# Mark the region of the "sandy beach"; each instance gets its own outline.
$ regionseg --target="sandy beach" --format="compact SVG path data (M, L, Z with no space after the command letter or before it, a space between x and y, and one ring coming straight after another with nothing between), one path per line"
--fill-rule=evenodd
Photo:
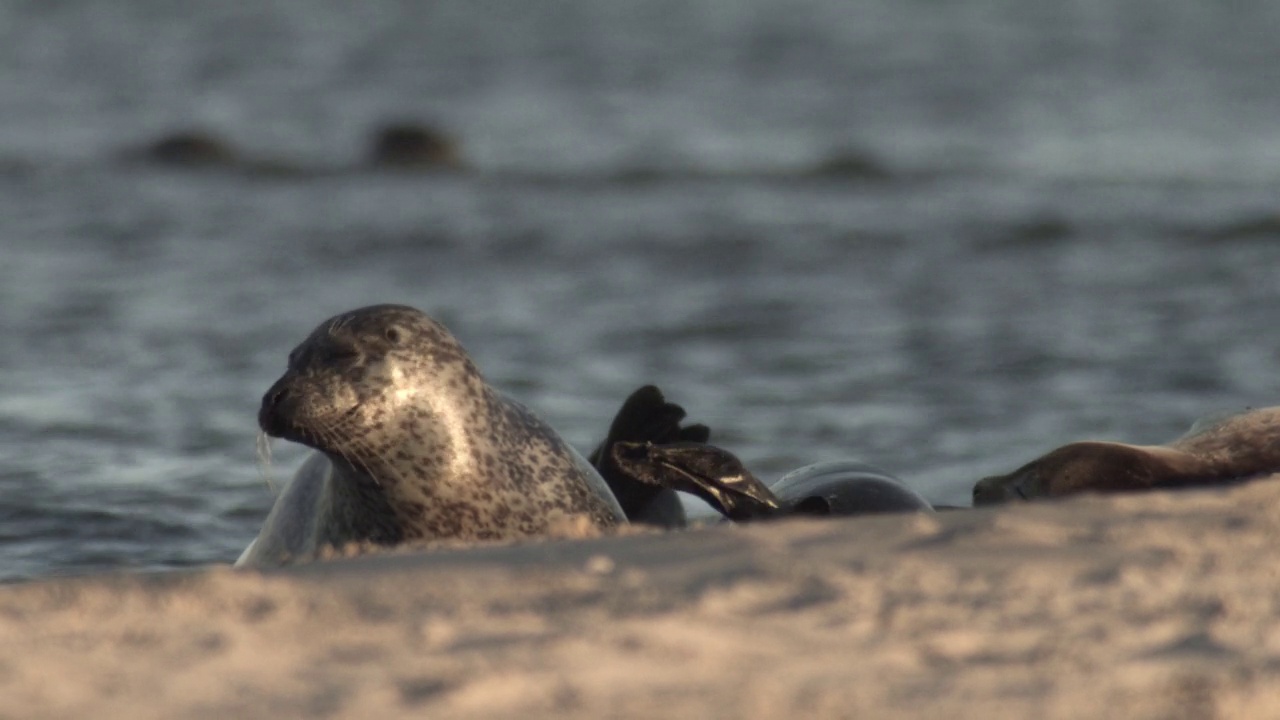
M1280 484L1068 500L920 515L643 532L502 546L413 548L265 572L228 566L262 529L279 492L312 450L295 442L255 443L264 397L290 365L290 352L325 318L366 305L404 302L449 326L493 386L526 405L580 451L597 447L629 392L652 382L767 485L810 463L855 459L882 468L938 504L968 504L976 480L1011 475L1008 497L1075 487L1017 474L1066 443L1103 439L1148 447L1179 437L1197 419L1278 406L1280 250L1280 3L1188 0L899 2L895 0L493 0L225 3L63 1L1 3L0 138L0 719L479 718L1280 718ZM1163 465L1163 479L1230 478L1233 462L1279 471L1280 420ZM1054 477L1143 483L1156 473L1081 472Z
M1280 526L1280 484L1263 482L1225 490L1101 497L941 514L783 523L500 547L375 555L264 573L217 568L184 573L124 574L37 582L0 589L1 716L17 718L496 717L638 717L1261 718L1280 714L1280 576L1272 549Z

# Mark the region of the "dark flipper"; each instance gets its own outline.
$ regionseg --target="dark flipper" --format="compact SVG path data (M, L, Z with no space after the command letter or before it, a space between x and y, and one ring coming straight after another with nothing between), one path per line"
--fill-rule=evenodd
M634 480L647 485L688 492L701 498L730 520L741 521L772 515L779 509L779 502L772 492L748 471L735 456L719 448L705 444L684 442L659 446L648 442L622 442L613 444L610 454L617 468Z
M589 456L589 460L606 481L630 521L670 527L683 527L686 523L683 507L673 489L660 485L645 484L619 468L611 449L616 443L706 443L711 431L704 425L680 426L686 415L685 410L677 404L667 402L657 387L648 385L638 389L629 396L613 420L606 438Z

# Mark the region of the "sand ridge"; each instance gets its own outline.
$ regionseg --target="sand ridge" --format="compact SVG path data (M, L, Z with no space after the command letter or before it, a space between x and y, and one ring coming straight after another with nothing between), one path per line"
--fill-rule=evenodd
M0 717L202 718L229 717L746 717L918 717L944 714L954 718L1256 718L1280 715L1280 574L1272 549L1280 527L1280 483L1261 482L1231 489L1076 499L925 516L793 521L672 533L357 557L268 572L213 569L181 573L116 575L37 582L0 588L0 694L7 699Z

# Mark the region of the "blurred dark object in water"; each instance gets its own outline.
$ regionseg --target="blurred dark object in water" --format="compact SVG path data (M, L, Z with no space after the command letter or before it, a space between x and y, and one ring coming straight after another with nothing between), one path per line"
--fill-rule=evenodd
M883 163L868 154L854 150L845 150L834 154L823 160L813 167L808 174L817 177L865 181L887 181L893 179L894 175Z
M173 132L139 148L125 151L122 156L126 161L180 168L207 169L214 168L234 170L257 175L298 176L315 176L364 170L368 166L329 166L245 157L235 150L231 144L210 132L192 129ZM373 134L366 162L375 167L408 170L459 170L464 168L457 141L441 131L427 126L408 123L394 123L382 127Z
M1003 251L1016 248L1031 248L1052 245L1073 239L1077 235L1075 227L1067 220L1060 217L1046 216L1048 217L1034 218L1005 227L990 227L986 224L974 228L974 232L979 238L977 247L983 250L996 251Z
M1236 222L1214 229L1209 229L1197 234L1202 239L1213 242L1280 240L1280 214L1266 214L1260 216Z
M239 156L228 143L208 132L197 130L186 130L164 136L141 149L137 159L147 162L173 166L200 167L231 166L241 161Z
M457 141L444 132L433 127L407 122L386 124L373 135L367 161L376 166L403 169L436 169L459 170L465 167Z

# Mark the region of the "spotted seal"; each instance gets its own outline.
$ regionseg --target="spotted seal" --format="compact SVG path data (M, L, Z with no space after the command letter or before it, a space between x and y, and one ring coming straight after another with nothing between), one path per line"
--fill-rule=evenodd
M600 475L545 422L489 385L450 331L421 311L402 305L377 305L346 312L323 322L290 353L287 370L264 395L258 419L264 433L303 444L315 449L277 499L257 539L246 550L236 565L266 566L315 557L323 549L355 542L388 545L430 539L487 540L546 535L557 523L582 517L599 529L626 523L624 513Z
M615 466L638 482L691 493L703 499L728 519L739 522L797 515L820 516L843 516L895 512L931 512L933 508L928 501L901 481L878 468L856 461L837 461L818 463L792 471L768 487L760 481L730 452L710 444L678 442L661 445L650 442L618 442L611 449Z
M1280 407L1268 407L1197 423L1186 435L1165 445L1145 446L1096 441L1077 442L1062 446L1008 474L983 478L973 488L974 505L988 505L1007 501L1061 496L1084 492L1128 492L1155 489L1230 484L1269 476L1280 472Z

